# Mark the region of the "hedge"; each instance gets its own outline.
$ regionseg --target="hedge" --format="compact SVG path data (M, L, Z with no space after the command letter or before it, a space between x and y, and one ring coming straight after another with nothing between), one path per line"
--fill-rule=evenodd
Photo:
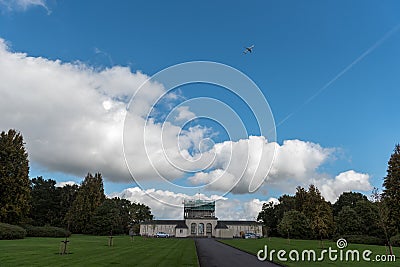
M398 234L390 238L391 245L394 246L400 246L400 234Z
M23 225L27 233L28 238L29 237L64 237L72 235L69 231L62 228L49 226L43 226L43 227L27 225Z
M10 240L11 239L23 239L26 235L27 234L26 230L19 226L4 223L0 223L0 240L6 239Z
M372 236L362 235L346 235L338 237L334 240L334 241L340 238L342 238L346 239L347 243L365 244L372 245L383 245L386 243L384 239Z

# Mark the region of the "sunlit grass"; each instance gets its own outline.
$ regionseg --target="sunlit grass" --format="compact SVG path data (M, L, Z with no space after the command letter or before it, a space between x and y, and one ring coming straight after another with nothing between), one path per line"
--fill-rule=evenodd
M68 248L69 255L59 255L60 245L63 238L27 238L19 240L0 240L0 266L105 266L116 265L123 266L198 266L195 244L192 239L185 239L165 238L163 239L135 237L133 242L128 236L117 236L113 238L113 247L108 246L108 237L99 236L74 235L69 239Z
M396 256L396 262L378 262L374 260L376 255L387 255L387 249L383 246L379 246L356 244L350 244L343 250L358 250L360 253L360 261L340 261L340 257L335 261L330 261L328 254L324 254L324 261L320 262L298 261L299 262L290 261L287 254L292 250L296 250L301 253L304 250L315 250L318 259L322 249L320 241L312 240L290 240L290 244L287 239L279 238L264 238L260 239L233 239L219 240L222 242L241 249L250 253L256 255L259 250L264 249L264 246L267 245L268 251L275 250L275 251L283 250L287 253L285 257L288 258L288 261L279 261L276 256L276 252L275 252L273 261L287 266L355 266L359 267L366 266L400 266L400 247L394 247L394 254ZM373 252L370 256L371 262L362 261L362 252L365 250L369 250ZM326 250L329 246L333 249L337 249L336 242L328 241L324 241L323 245Z

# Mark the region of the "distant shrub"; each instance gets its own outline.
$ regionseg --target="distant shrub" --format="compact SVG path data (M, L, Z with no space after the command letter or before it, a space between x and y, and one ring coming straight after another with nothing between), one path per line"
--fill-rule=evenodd
M28 237L64 237L72 235L69 231L62 228L57 227L47 226L40 227L38 226L24 225L23 227L25 228Z
M10 240L11 239L23 239L26 235L27 234L26 230L21 227L14 225L7 224L3 223L0 223L0 240L6 239Z
M340 238L342 238L346 239L347 243L365 244L372 245L383 245L385 244L385 240L384 239L372 236L360 235L345 235L343 236L337 237L334 241Z
M390 238L391 245L394 246L399 246L400 248L400 234L398 234Z

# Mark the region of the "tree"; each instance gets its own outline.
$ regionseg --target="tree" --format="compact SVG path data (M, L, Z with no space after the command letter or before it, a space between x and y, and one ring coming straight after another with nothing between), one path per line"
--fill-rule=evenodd
M303 204L300 211L304 213L308 219L312 219L314 215L317 211L318 205L323 202L325 202L324 198L321 195L320 191L315 186L311 184L309 187L308 192L306 191L303 202Z
M59 215L58 215L56 223L55 221L55 226L63 227L68 229L69 230L70 229L69 224L68 215L67 217L68 212L71 208L76 198L79 187L77 184L70 185L68 184L61 187L57 187L57 191L59 191L60 199Z
M288 239L293 238L309 238L309 234L310 230L309 222L308 220L303 213L295 210L285 212L283 217L281 221L278 226L278 230L280 234L280 235L289 237L288 238Z
M361 234L361 222L357 213L354 209L349 206L343 206L337 217L336 226L337 224L337 233L340 235L357 235Z
M275 207L279 204L276 204L271 201L271 202L267 203L263 203L262 209L258 215L257 220L262 222L265 228L267 236L274 235L278 234L277 230L278 224L277 211Z
M121 199L115 196L112 200L114 201L118 209L118 215L120 219L120 229L121 227L123 233L128 233L131 226L132 220L130 215L131 207L132 209L132 204L129 200L125 199Z
M383 194L379 193L379 189L375 187L372 192L371 196L377 208L378 214L378 223L382 229L384 233L386 242L389 247L391 255L393 255L392 247L391 244L390 240L390 236L394 235L394 232L392 227L391 227L389 215L389 209L387 204L384 198L383 199Z
M89 223L97 207L101 205L105 199L102 177L100 173L96 173L94 177L91 173L88 173L78 190L76 198L73 203L71 208L68 212L66 216L71 231L77 233L83 233L88 232Z
M335 203L333 205L333 210L334 216L337 216L344 206L348 206L353 209L355 208L357 202L360 201L368 201L368 198L364 195L360 193L353 192L349 191L351 192L343 192L339 197Z
M123 225L122 224L119 209L117 203L112 199L105 199L101 205L96 208L84 233L98 235L107 235L111 233L114 234L120 234L124 233Z
M276 215L278 223L281 221L284 215L284 213L290 211L295 210L296 207L295 198L294 196L289 196L291 195L284 194L278 198L279 204L274 207L276 210Z
M28 217L30 206L30 188L28 155L25 149L22 135L11 129L7 133L3 131L0 135L0 221L5 223L18 224Z
M302 187L298 186L296 189L295 200L296 206L296 210L301 211L303 211L303 208L307 200L307 196L308 194L306 190Z
M60 198L60 193L56 186L56 181L51 179L45 180L41 177L31 179L31 204L31 214L32 224L39 226L50 225L55 226L58 219L59 214Z
M359 200L356 204L354 209L356 212L360 222L360 228L361 234L366 235L373 236L381 238L384 237L384 233L382 229L379 224L379 214L377 206L369 200Z
M143 204L133 202L131 206L130 211L130 216L132 224L133 227L135 232L138 233L139 231L140 226L139 225L141 222L153 220L153 216L154 217L151 213L151 209L147 206Z
M387 175L384 179L383 185L385 189L383 191L383 198L387 205L388 211L388 215L390 223L396 230L398 234L400 231L400 170L400 144L396 144L394 151L389 160L388 163Z
M317 187L311 184L307 191L300 187L297 187L297 192L295 196L296 208L304 214L309 221L312 232L312 237L322 239L330 236L333 232L334 226L332 208L330 203L325 201Z
M322 247L323 247L323 239L328 237L332 234L334 227L333 215L332 210L330 203L323 201L319 203L318 203L315 211L312 215L311 220L311 227L314 237L320 239Z

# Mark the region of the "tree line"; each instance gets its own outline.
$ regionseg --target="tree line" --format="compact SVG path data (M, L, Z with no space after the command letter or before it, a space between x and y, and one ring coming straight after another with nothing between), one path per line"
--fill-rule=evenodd
M298 186L294 195L280 195L278 204L272 202L264 203L261 211L258 216L258 220L262 221L265 227L266 234L272 236L280 236L289 238L310 239L324 239L345 236L356 238L361 242L372 243L384 243L390 246L394 243L398 244L400 239L400 145L397 144L390 158L386 176L383 183L384 191L380 192L376 187L369 198L361 193L353 192L343 192L334 204L325 200L318 189L314 185L310 185L308 189Z
M138 233L140 222L153 219L150 208L146 205L119 198L107 198L104 193L103 180L101 173L88 173L80 185L66 185L58 188L54 179L43 179L43 177L29 178L29 161L22 135L12 129L7 132L0 133L0 222L18 225L51 226L62 227L74 233L95 234L102 235L127 233L131 227Z

